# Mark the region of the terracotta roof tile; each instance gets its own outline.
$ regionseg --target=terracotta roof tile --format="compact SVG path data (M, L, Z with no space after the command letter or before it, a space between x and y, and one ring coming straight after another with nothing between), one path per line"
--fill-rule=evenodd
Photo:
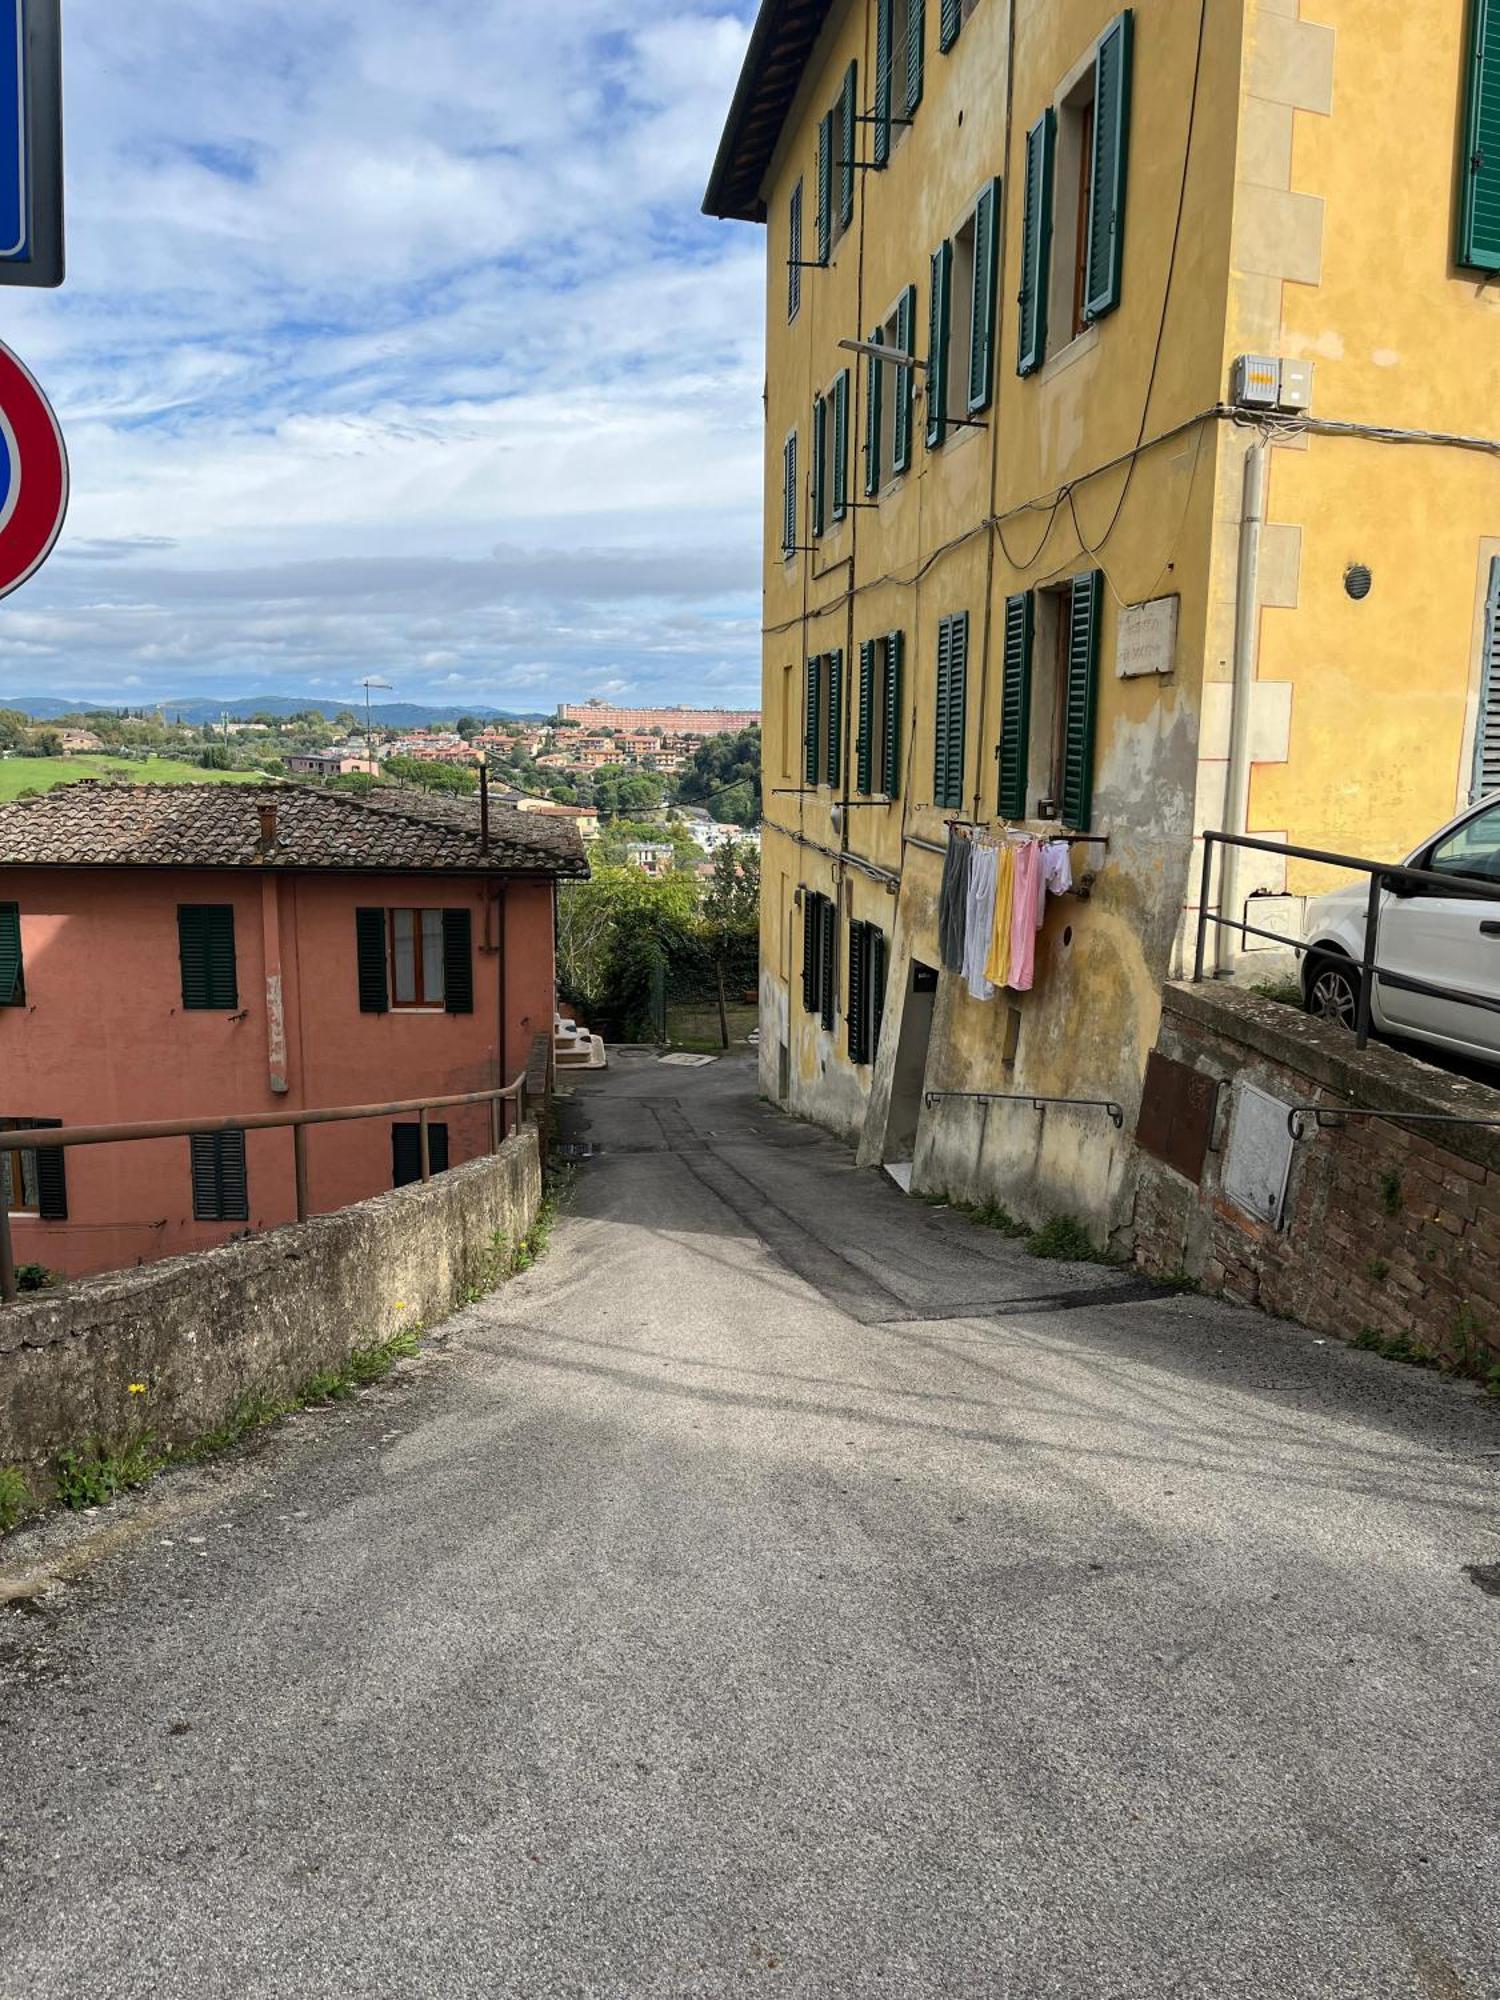
M176 785L120 785L88 781L54 788L38 797L0 803L0 866L263 867L391 872L486 872L582 878L590 872L576 826L492 806L490 851L482 852L478 802L417 792L358 794L306 786L215 783ZM270 856L262 852L261 806L276 807L276 838Z

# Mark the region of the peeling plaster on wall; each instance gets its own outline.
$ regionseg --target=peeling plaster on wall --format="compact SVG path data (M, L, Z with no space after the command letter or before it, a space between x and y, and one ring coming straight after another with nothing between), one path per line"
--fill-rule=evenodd
M1400 366L1401 358L1399 352L1393 349L1383 347L1372 350L1371 359L1374 365L1381 368L1393 368Z

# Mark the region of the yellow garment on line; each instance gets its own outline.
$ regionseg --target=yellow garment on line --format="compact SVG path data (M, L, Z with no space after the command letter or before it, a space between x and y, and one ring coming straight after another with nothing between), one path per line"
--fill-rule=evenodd
M1000 987L1009 984L1011 961L1011 940L1016 862L1016 848L1008 843L1002 846L999 854L993 931L985 974L991 984Z

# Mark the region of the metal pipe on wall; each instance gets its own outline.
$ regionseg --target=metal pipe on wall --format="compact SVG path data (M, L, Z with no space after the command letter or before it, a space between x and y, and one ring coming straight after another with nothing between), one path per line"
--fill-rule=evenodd
M1248 833L1252 696L1258 657L1259 575L1266 500L1269 448L1265 437L1257 436L1248 450L1244 465L1226 791L1226 832L1235 836ZM1221 917L1238 919L1240 896L1240 849L1226 844L1222 854L1218 907ZM1233 971L1238 950L1237 933L1221 923L1216 940L1216 969L1221 976Z

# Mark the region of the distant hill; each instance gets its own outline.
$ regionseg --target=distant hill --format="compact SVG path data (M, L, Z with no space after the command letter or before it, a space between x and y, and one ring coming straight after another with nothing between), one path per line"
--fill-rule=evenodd
M346 709L364 717L363 703L357 697L340 703L274 695L254 696L228 701L198 697L138 704L68 701L53 697L0 695L0 708L13 708L40 722L86 711L154 714L159 710L165 718L199 725L218 721L226 712L232 720L245 720L258 713L285 716L315 710L331 720ZM512 712L478 704L436 706L404 702L371 706L374 721L397 728L453 723L461 714L485 720L545 722L552 712Z

